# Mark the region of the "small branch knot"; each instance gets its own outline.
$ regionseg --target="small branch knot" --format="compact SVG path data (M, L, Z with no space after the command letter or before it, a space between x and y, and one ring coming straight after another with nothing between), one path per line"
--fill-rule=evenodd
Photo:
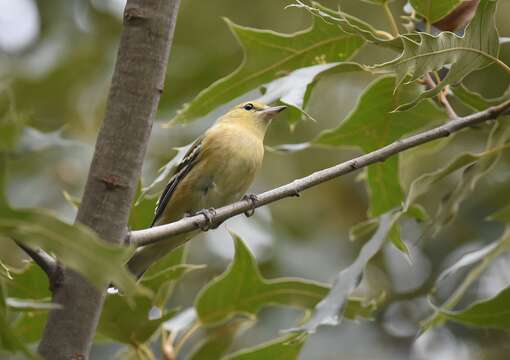
M106 185L107 189L112 190L118 187L125 187L127 186L121 183L121 179L119 176L115 175L107 175L101 178L101 182L102 182Z
M137 6L129 5L125 7L125 9L123 17L124 19L124 24L129 24L133 25L141 23L148 19L148 17L145 10Z

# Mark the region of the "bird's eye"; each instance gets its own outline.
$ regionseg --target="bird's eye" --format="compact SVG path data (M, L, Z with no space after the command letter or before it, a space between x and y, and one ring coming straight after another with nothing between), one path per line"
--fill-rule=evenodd
M254 109L254 105L250 103L249 103L243 106L243 108L244 110L249 111L253 110Z

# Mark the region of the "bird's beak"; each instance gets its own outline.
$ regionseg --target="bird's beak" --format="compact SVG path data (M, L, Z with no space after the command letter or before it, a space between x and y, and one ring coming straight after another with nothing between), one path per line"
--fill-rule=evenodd
M276 107L271 107L261 111L260 113L267 119L271 119L277 115L279 113L287 108L287 106L274 106Z

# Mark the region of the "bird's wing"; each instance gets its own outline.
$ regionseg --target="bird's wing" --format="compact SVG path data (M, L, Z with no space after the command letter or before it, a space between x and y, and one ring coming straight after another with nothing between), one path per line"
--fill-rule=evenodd
M194 142L181 161L177 166L175 174L173 175L156 204L155 215L151 227L153 226L163 213L171 198L177 186L185 177L193 167L197 159L201 152L203 136L201 136Z

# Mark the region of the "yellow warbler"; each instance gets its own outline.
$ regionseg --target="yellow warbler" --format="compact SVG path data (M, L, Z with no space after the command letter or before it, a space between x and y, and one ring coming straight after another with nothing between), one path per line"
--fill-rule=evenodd
M256 102L245 102L231 109L200 137L193 144L177 168L175 173L164 190L157 204L153 225L159 225L176 221L187 215L194 214L203 209L220 207L240 199L248 189L261 165L264 153L263 139L272 118L287 107L283 106L270 107ZM137 276L141 276L149 266L179 245L190 239L196 232L179 235L171 239L139 248L128 262L128 268ZM206 211L201 211L205 216L209 216Z

